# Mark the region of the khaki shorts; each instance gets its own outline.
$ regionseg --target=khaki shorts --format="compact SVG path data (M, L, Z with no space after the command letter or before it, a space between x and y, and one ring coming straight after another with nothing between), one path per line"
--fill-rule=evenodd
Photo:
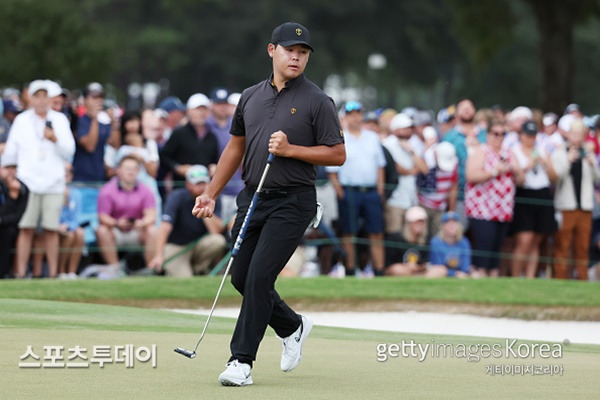
M136 250L141 244L140 234L138 230L134 229L125 232L120 230L117 228L113 228L112 231L114 235L115 239L115 243L117 247L135 247L135 249L129 249L132 250ZM127 250L126 248L122 250Z
M165 269L166 275L176 277L189 277L196 275L207 274L210 270L210 265L219 260L225 252L227 242L221 234L207 234L191 249L171 260L169 258L184 250L185 246L178 245L167 243L165 247L164 257L167 262Z
M39 194L30 192L27 203L26 209L20 221L19 226L20 228L29 229L36 229L41 219L41 228L52 231L58 230L61 212L64 201L64 194Z
M388 233L401 233L402 231L404 220L404 216L406 209L396 207L386 204L384 210L385 232Z

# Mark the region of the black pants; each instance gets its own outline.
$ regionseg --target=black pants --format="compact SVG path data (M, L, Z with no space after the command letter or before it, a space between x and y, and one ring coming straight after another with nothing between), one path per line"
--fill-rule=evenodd
M472 247L473 251L473 264L479 268L485 268L487 271L499 268L500 256L500 251L504 240L507 234L509 226L509 222L503 222L483 220L469 218L469 224L473 239Z
M241 247L232 265L231 283L243 296L242 305L230 346L232 356L230 360L236 359L243 363L251 364L256 358L259 345L264 335L267 325L271 326L280 338L289 336L300 327L301 317L296 313L280 298L274 286L277 277L299 244L307 227L316 212L316 191L309 186L309 190L274 198L260 198L252 216ZM243 220L252 198L254 192L246 188L240 192L237 198L238 211L232 233L233 239L237 237Z
M4 278L4 277L12 272L11 253L14 247L17 236L19 231L17 225L2 225L0 228L0 279Z

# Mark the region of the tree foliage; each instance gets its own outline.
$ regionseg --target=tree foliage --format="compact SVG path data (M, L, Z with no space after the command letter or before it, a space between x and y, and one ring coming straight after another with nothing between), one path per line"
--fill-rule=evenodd
M270 69L266 48L272 29L282 21L293 20L310 27L316 52L312 55L306 75L321 85L330 74L353 78L352 83L361 86L377 86L381 105L401 107L411 104L438 107L469 95L482 107L499 103L509 108L520 104L558 108L559 102L580 101L590 107L600 107L600 102L583 83L595 85L595 93L600 82L596 72L598 47L598 12L600 0L501 0L476 2L433 0L386 1L382 0L308 0L282 4L271 0L4 0L0 17L0 29L3 39L0 43L0 86L28 81L40 77L58 79L68 86L79 86L90 80L114 83L122 92L130 82L169 80L171 92L184 98L197 91L207 92L216 86L224 86L237 91L266 77ZM543 72L553 62L542 50L545 22L552 24L566 7L571 7L572 21L557 28L572 31L573 54L561 62L572 61L571 82L556 95L548 91L548 79ZM367 60L370 53L381 53L387 57L387 68L376 72L368 69Z

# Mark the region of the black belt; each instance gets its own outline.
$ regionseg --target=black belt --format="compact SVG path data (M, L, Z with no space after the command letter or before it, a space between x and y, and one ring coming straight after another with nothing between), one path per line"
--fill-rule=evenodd
M346 190L349 190L361 192L366 192L375 191L377 187L373 186L344 186L342 187Z
M314 186L310 185L304 185L300 186L294 186L279 188L263 188L260 194L259 193L259 198L264 199L282 198L291 195L303 192L314 190ZM252 193L256 191L256 187L247 186L246 189Z

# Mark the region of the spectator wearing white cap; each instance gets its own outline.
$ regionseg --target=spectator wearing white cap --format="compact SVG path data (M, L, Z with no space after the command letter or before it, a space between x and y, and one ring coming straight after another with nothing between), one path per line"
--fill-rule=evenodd
M176 184L180 186L184 184L186 171L193 165L204 165L211 171L217 164L219 157L219 150L217 138L207 125L206 123L209 116L211 103L207 96L201 93L196 93L189 98L187 104L187 115L189 122L185 125L174 130L171 136L160 152L160 162L173 172L173 179Z
M508 117L508 131L503 141L502 145L503 149L507 149L511 150L514 145L519 142L519 135L522 125L527 121L533 119L533 113L531 109L527 107L523 106L518 106L511 111Z
M402 231L402 227L404 223L404 215L407 209L418 204L416 180L416 176L420 173L426 173L428 170L427 166L421 156L409 143L413 130L413 121L409 116L403 113L399 113L393 117L390 123L390 127L391 135L384 139L383 144L391 154L399 174L398 184L385 206L385 229L387 234L398 234Z
M458 160L454 146L447 142L441 142L425 151L425 158L429 171L425 174L419 174L417 180L419 205L425 209L428 215L428 231L432 233L438 232L444 212L448 210L454 211L456 203L458 188Z
M561 147L566 149L569 138L569 133L571 129L572 124L576 119L576 117L570 114L566 114L561 117L558 121L557 130L549 138L549 144L554 148Z
M18 237L17 250L16 276L21 278L25 276L35 229L41 219L41 226L44 231L43 236L50 278L57 274L59 242L58 228L66 182L64 162L70 160L73 155L75 146L68 120L65 115L51 110L49 104L47 80L36 80L29 84L30 99L32 107L18 116L13 123L3 157L16 159L17 177L31 190L25 212L19 224L21 230Z
M414 276L437 277L446 276L446 268L440 266L428 267L429 261L429 253L427 223L427 214L424 209L418 206L415 206L408 209L405 214L406 222L403 228L403 233L396 239L397 246L390 250L386 258L387 264L385 275L390 276Z
M557 132L558 128L558 117L555 113L549 112L544 114L542 119L543 131L538 133L538 141L545 149L549 154L553 151L555 147L550 138Z
M57 112L64 112L64 108L66 103L66 94L58 83L54 81L49 80L47 81L48 91L48 96L50 100L50 108Z

